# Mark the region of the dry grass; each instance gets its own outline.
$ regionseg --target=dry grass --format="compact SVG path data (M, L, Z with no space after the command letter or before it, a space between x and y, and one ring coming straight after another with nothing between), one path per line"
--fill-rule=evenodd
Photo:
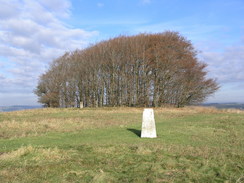
M219 110L215 108L197 107L186 107L184 108L155 108L155 115L158 138L154 139L142 139L137 136L140 131L143 108L128 108L64 109L41 109L4 113L0 113L0 182L95 182L242 182L244 174L243 157L244 141L244 112L239 110ZM64 132L76 132L74 133L62 133Z
M76 109L68 108L70 109L60 109L48 108L31 110L10 112L0 114L0 138L14 138L30 136L37 136L51 132L72 132L79 131L84 129L97 128L104 128L112 126L119 126L123 127L130 124L134 124L141 121L141 117L143 108L132 108L122 107L120 108L116 108ZM239 110L235 109L227 109L221 110L211 107L186 107L184 108L155 108L155 114L167 119L168 118L182 117L201 113L204 114L219 114L223 113L244 114L244 111Z
M212 114L210 113L216 114L227 113L240 114L244 114L244 110L236 109L218 109L215 107L211 107L193 106L187 106L183 108L156 108L156 111L161 112L179 113L183 113L182 114L186 113L190 114L203 113Z
M11 112L1 114L0 123L0 138L13 138L31 136L38 136L50 132L72 132L81 130L85 129L96 128L102 128L108 126L113 126L124 125L134 123L138 121L133 116L136 112L138 115L141 111L141 109L134 109L130 110L123 108L116 109L111 107L108 111L106 108L98 109L86 109L82 110L78 109L51 109L41 109L21 111ZM124 120L123 117L125 115L131 115L131 118Z
M58 149L57 147L53 148L43 148L39 147L39 148L28 145L30 146L24 146L14 151L6 153L1 154L0 157L0 161L18 161L22 158L26 156L31 157L27 159L29 160L27 161L44 162L51 162L60 161L66 159L66 160L69 159L69 154L71 153L75 153L72 151L66 151Z

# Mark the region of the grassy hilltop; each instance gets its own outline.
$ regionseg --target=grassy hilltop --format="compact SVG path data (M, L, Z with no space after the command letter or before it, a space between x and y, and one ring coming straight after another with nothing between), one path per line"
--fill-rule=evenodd
M66 109L40 109L0 113L0 182L101 182L226 182L244 182L244 112L236 110L218 110L211 108L190 107L181 109L155 108L155 117L158 139L139 139L143 108L128 108Z

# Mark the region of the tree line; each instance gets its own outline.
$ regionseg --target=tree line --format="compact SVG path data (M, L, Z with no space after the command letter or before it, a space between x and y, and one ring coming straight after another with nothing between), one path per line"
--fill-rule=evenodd
M198 61L197 53L190 41L176 32L167 31L162 33L152 34L141 34L133 36L120 36L115 38L100 42L85 49L66 53L52 62L46 72L40 76L38 84L34 92L38 96L39 102L48 107L78 107L81 103L85 106L90 107L113 106L152 106L157 107L167 105L173 105L178 107L191 104L195 104L204 101L207 97L215 92L219 87L215 80L206 78L206 64Z

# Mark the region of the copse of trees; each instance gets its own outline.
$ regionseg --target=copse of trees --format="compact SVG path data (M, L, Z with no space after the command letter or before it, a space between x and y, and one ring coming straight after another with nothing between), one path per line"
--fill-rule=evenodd
M141 34L134 36L122 36L98 43L85 49L66 53L52 62L47 72L40 76L38 85L35 92L39 98L39 102L49 107L79 107L81 101L87 107L113 106L156 106L173 105L178 107L186 105L198 103L203 101L217 90L218 86L214 79L206 79L206 64L199 62L197 58L197 54L190 41L189 41L178 33L170 31L156 34Z

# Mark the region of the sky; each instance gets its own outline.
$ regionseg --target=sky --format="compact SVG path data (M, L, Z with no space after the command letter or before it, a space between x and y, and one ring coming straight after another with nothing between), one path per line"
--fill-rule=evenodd
M209 64L206 70L208 72L207 77L216 79L221 88L214 95L209 97L205 102L215 103L236 102L244 102L244 0L137 0L20 0L0 0L0 106L21 105L38 105L37 98L33 92L37 84L39 76L47 70L50 63L56 58L68 51L73 51L77 49L83 49L92 44L121 35L135 35L141 33L155 33L167 31L176 31L191 41L193 45L198 52L199 61Z

